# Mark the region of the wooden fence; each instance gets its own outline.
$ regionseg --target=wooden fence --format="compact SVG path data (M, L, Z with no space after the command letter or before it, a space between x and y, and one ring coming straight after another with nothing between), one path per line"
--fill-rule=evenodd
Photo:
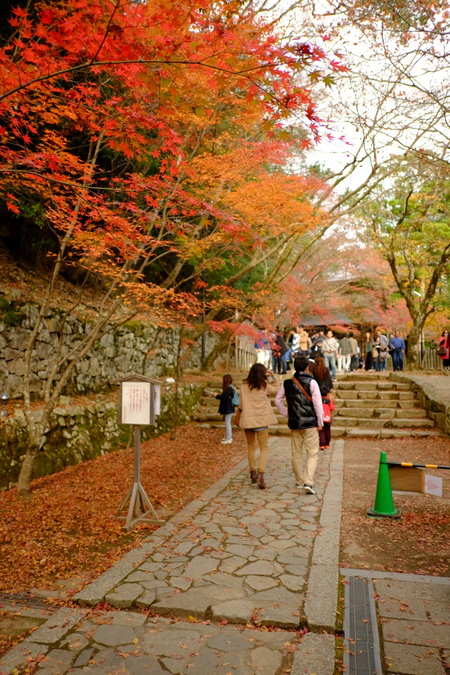
M237 371L248 371L253 364L256 363L257 357L257 353L254 344L254 339L244 335L242 336L236 336L235 349L235 366Z
M443 371L443 362L441 358L437 354L436 348L431 349L427 349L424 351L424 355L421 362L422 368L429 370L436 370Z

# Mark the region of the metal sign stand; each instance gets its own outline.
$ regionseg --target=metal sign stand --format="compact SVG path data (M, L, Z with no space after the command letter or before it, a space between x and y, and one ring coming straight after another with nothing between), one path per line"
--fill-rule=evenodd
M127 495L116 513L116 517L126 521L122 529L128 532L137 524L143 522L156 525L161 525L165 522L160 520L152 504L141 483L140 476L140 448L141 424L147 424L154 425L156 416L160 414L160 382L140 375L133 375L118 381L121 386L119 409L119 423L124 424L128 423L134 426L134 482ZM128 503L128 510L125 516L125 510Z
M123 502L116 513L116 517L125 520L123 528L128 532L137 524L143 522L150 524L162 525L164 521L160 520L153 506L140 481L140 425L134 425L134 482ZM129 505L127 515L122 515L128 501Z

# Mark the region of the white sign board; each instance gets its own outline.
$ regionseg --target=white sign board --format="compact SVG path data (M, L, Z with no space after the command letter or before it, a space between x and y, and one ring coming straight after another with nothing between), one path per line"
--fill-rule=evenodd
M154 415L157 416L161 414L161 388L159 385L155 385L157 386L154 386Z
M133 425L150 425L150 400L151 382L122 382L121 413L121 423Z
M439 497L442 497L442 486L443 482L441 477L437 477L432 475L425 474L424 489L424 493Z

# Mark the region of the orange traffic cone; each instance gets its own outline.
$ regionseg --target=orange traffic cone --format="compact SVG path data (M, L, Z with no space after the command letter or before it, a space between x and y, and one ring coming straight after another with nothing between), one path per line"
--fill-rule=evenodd
M374 507L367 509L366 514L373 517L388 517L396 519L401 518L402 510L400 509L396 509L394 504L387 460L385 452L380 452L380 460L376 495Z

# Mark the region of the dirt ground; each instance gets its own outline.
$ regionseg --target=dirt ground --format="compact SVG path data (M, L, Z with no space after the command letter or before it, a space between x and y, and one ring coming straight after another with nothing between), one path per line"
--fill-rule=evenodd
M429 495L393 493L395 507L403 509L402 519L398 520L387 518L371 518L366 516L366 509L374 506L379 465L380 451L386 452L388 461L450 465L450 439L432 437L421 439L369 440L353 440L345 442L343 507L341 525L341 567L444 576L450 576L449 534L450 530L450 471L425 469L426 473L443 477L443 498Z

